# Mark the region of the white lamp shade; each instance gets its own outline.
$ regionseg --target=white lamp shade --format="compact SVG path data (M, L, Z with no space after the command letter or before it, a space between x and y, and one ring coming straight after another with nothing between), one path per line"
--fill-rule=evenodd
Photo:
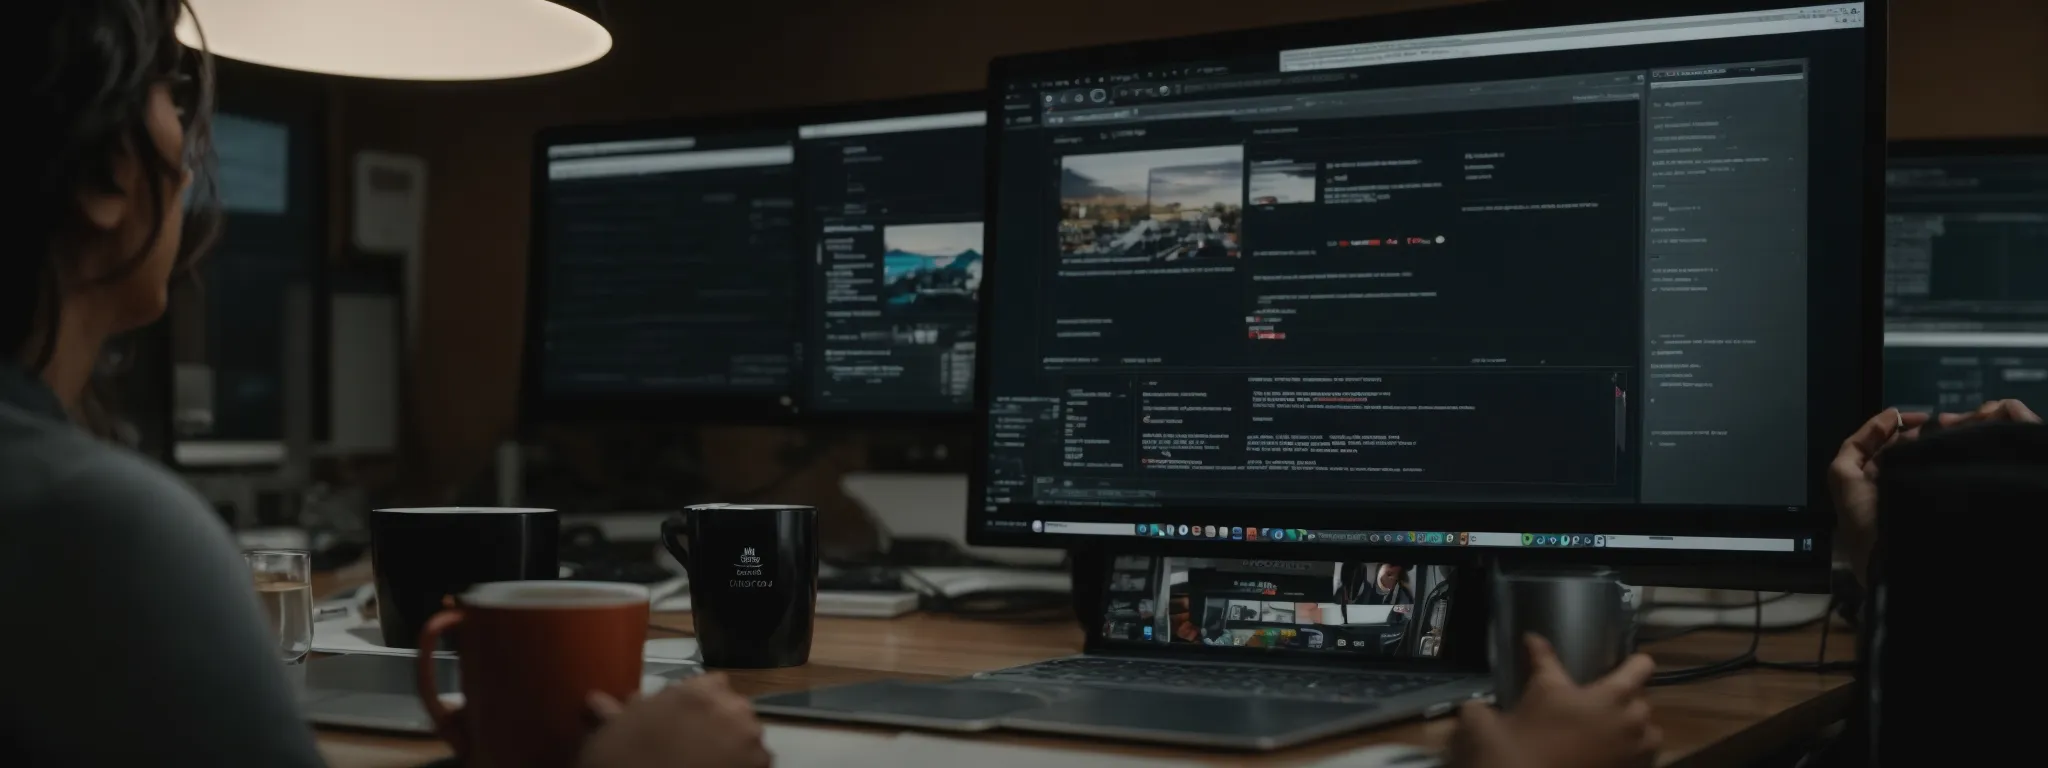
M344 76L401 80L463 81L525 77L576 68L602 57L611 47L611 35L595 20L548 0L186 0L190 11L177 30L180 41L197 48L202 28L206 45L214 55L273 67Z

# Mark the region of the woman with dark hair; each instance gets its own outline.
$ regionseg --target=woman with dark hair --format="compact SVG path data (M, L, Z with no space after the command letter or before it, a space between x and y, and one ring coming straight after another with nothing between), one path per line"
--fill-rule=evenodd
M101 765L312 766L321 762L258 608L251 579L221 519L171 472L80 427L99 411L89 394L103 345L114 335L154 322L164 312L170 280L187 271L208 242L214 215L207 124L212 104L210 60L177 42L182 0L29 0L9 9L12 44L26 47L30 70L10 103L16 133L9 177L29 186L26 197L4 206L15 247L0 253L0 591L12 630L0 635L0 655L13 661L0 695L0 765ZM582 763L589 766L766 765L760 726L747 702L713 675L622 707L609 699L593 701L594 714L608 719L586 745Z

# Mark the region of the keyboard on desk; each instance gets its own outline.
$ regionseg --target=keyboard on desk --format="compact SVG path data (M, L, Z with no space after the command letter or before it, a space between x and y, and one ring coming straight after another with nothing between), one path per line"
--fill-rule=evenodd
M1459 680L1457 676L1419 673L1330 670L1208 663L1188 663L1102 657L1071 657L978 674L977 679L1016 681L1256 696L1260 697L1350 702L1379 700Z

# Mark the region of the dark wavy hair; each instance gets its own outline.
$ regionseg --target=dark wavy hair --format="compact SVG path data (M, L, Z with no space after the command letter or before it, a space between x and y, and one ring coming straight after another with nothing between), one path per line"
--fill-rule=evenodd
M141 265L162 236L160 212L170 203L163 190L174 189L188 167L195 173L174 274L185 275L215 239L219 218L209 126L213 104L213 67L206 50L185 47L175 35L181 14L189 12L182 0L26 0L14 12L17 45L26 45L31 72L10 124L27 126L27 139L17 140L9 162L22 164L13 178L27 179L31 187L25 203L7 206L21 219L8 229L23 246L0 254L0 354L40 371L51 363L60 316L62 280L71 275L102 283L119 283ZM59 243L86 226L79 204L80 193L123 191L114 175L113 160L124 153L139 158L152 215L152 231L136 255L102 274L82 274ZM156 85L170 85L185 131L184 157L167 159L158 151L148 128L151 93ZM82 411L99 411L98 403L89 403Z

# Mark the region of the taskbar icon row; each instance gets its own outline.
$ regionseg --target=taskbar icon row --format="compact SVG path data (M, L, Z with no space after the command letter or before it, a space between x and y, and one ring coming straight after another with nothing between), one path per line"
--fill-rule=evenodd
M1413 546L1515 546L1516 542L1494 540L1504 538L1503 534L1435 531L1361 531L1204 525L1141 523L1134 524L1134 535L1159 538L1231 541L1303 542ZM1607 546L1609 536L1593 534L1561 534L1519 533L1504 536L1520 536L1519 547L1538 547L1598 548Z
M1304 529L1198 525L1149 524L1135 524L1135 535L1161 538L1285 542L1311 541L1316 539L1316 533Z
M1027 523L1032 533L1062 535L1140 537L1183 540L1307 543L1316 545L1357 546L1618 549L1634 550L1651 549L1766 552L1813 551L1814 539L1779 536L1702 536L1642 534L1578 534L1483 531L1391 531L1312 529L1180 524L1034 520Z

